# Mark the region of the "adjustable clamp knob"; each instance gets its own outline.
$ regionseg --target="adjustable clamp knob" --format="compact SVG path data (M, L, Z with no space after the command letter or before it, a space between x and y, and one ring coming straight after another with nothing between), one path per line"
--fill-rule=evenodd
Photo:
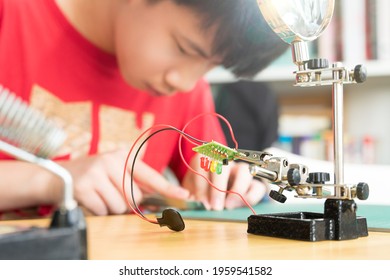
M328 68L329 66L329 61L326 59L318 58L314 58L316 59L312 59L308 60L307 65L309 69L313 70L317 69L321 69Z
M353 74L354 80L358 83L362 83L366 81L367 77L367 70L365 66L361 65L356 65L358 66L355 66Z
M287 180L290 186L294 186L299 185L299 184L301 180L301 176L299 170L295 168L292 168L288 170L287 175Z
M307 183L316 184L323 184L328 181L330 181L330 177L329 173L323 172L312 172L314 173L309 173L309 176L307 180Z
M360 184L359 182L356 188L356 194L359 200L364 200L368 199L369 195L369 187L367 183L361 182Z
M274 190L271 190L269 195L270 197L278 202L283 203L287 200L287 197L281 193Z

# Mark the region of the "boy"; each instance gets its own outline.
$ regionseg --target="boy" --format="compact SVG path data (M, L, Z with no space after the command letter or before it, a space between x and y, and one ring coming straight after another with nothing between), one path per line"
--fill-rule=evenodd
M121 193L122 171L128 149L142 131L155 124L167 124L181 128L196 115L214 111L209 88L201 78L208 71L220 63L240 77L251 77L286 49L285 44L271 32L263 21L255 0L19 0L0 0L0 84L18 95L51 118L61 120L69 137L56 158L57 162L67 169L73 175L76 201L97 215L125 213L128 209ZM178 154L177 145L179 136L171 131L160 134L149 141L142 157L137 163L134 175L136 199L139 203L146 193L156 192L169 197L185 199L191 197L204 202L208 209L234 208L243 204L238 197L226 195L209 187L203 179L187 171ZM10 160L4 154L0 163L0 210L59 203L61 197L61 183L55 176L31 164ZM220 176L208 175L218 187L239 192L253 205L264 196L265 186L250 177L246 164L231 164ZM222 132L215 118L205 117L191 124L186 132L200 139L224 141ZM194 169L200 170L198 159L191 151L192 145L183 143L184 156ZM169 165L181 182L181 187L170 183L160 174Z

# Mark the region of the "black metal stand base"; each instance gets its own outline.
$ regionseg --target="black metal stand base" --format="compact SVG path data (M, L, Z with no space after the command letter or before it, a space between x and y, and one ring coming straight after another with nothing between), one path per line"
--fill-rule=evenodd
M12 233L0 235L0 259L15 260L74 260L87 259L87 246L86 225L84 216L81 209L77 208L62 214L58 210L54 215L49 228L44 228L32 227Z
M325 201L324 214L319 213L303 212L282 213L278 214L252 215L248 219L248 228L247 232L252 234L308 241L335 240L344 240L355 239L361 237L368 236L367 222L365 218L356 216L357 204L352 200L337 200L329 199Z

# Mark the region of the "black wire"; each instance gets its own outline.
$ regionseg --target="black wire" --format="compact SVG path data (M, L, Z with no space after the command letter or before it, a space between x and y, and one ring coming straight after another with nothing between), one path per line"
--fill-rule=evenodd
M139 153L145 143L153 136L159 133L164 131L171 130L175 131L186 137L191 139L192 140L199 142L203 144L207 143L207 141L200 140L186 133L185 132L173 127L168 127L170 128L166 128L160 129L156 131L151 134L144 140L142 142L138 148L134 156L134 158L132 164L130 176L131 192L131 196L134 207L142 217L146 218L143 214L141 210L139 208L135 200L134 193L133 175L134 173L135 163Z

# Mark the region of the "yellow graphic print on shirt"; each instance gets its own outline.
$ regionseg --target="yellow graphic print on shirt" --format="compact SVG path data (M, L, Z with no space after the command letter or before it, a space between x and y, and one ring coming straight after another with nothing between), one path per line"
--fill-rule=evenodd
M91 147L92 135L92 102L72 102L66 103L62 101L48 91L39 86L35 85L32 90L30 102L31 106L40 111L48 118L55 121L67 134L67 139L57 155L69 155L72 159L88 155ZM97 150L98 153L102 153L112 151L120 148L129 149L139 134L154 124L154 116L150 113L144 113L142 116L142 127L138 128L136 120L136 113L105 105L99 108L99 140Z

